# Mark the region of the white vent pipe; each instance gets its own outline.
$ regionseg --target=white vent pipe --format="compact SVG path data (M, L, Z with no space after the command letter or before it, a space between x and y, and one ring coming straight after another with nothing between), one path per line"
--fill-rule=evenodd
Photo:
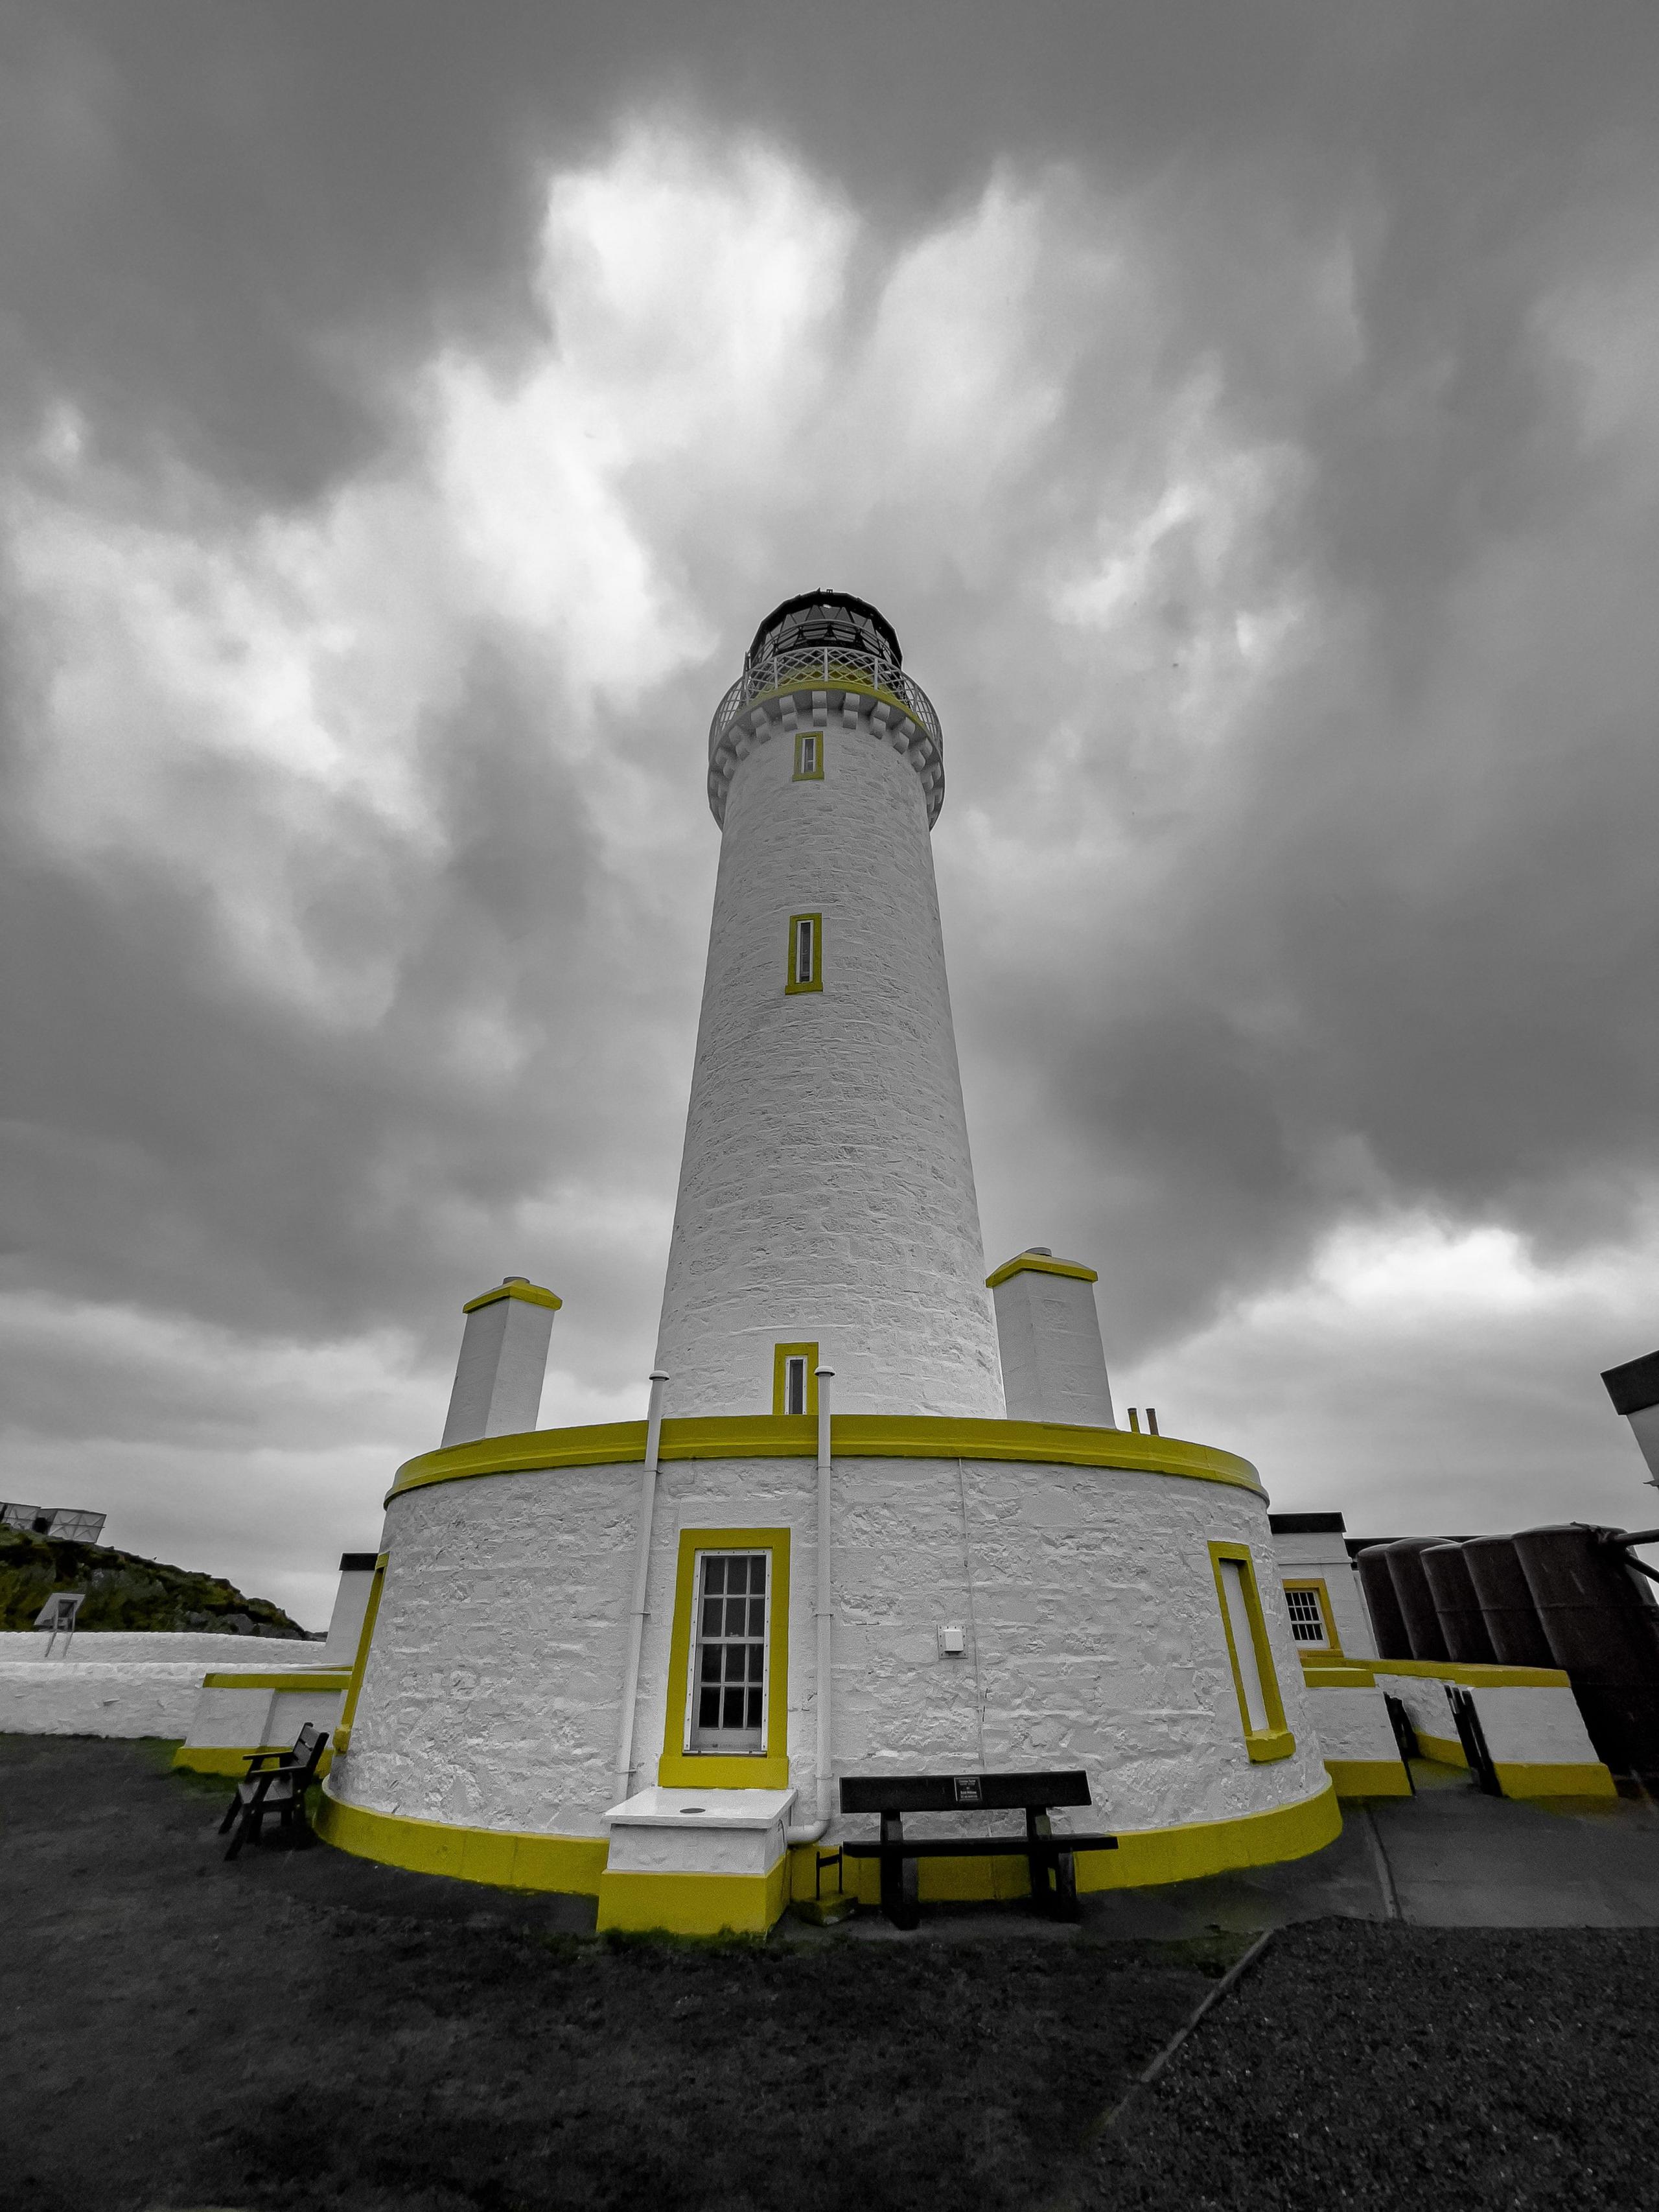
M635 1568L616 1770L617 1802L625 1802L630 1791L633 1766L632 1750L645 1619L660 1442L663 1390L668 1376L659 1370L651 1374L644 1465L641 1473Z
M833 1625L830 1560L830 1500L832 1467L831 1389L834 1370L821 1365L814 1370L817 1389L817 1425L816 1583L815 1622L817 1653L816 1820L788 1828L787 1839L791 1845L814 1844L823 1836L833 1815L832 1695Z

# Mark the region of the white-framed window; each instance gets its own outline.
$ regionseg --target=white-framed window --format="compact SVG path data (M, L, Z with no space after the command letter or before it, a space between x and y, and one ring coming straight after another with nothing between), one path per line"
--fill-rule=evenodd
M802 917L797 923L797 936L795 979L800 984L809 983L813 980L815 970L815 927L811 917Z
M803 1355L790 1355L786 1358L784 1377L784 1413L793 1415L805 1414L807 1410L807 1362Z
M800 746L800 774L803 778L816 776L817 766L817 738L816 732L802 733Z
M1298 1645L1328 1648L1331 1640L1317 1588L1286 1586L1285 1594L1293 1641Z
M764 1753L769 1615L769 1552L710 1552L697 1553L696 1623L688 1747L691 1751L731 1754Z

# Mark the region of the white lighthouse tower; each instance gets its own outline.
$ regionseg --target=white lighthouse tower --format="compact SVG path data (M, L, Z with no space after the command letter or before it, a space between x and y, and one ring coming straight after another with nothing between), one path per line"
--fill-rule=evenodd
M1316 1850L1340 1826L1280 1590L1264 1491L1249 1463L1211 1446L1115 1428L1088 1265L1033 1245L986 1274L952 1030L929 841L945 794L941 730L885 619L861 599L823 590L786 602L763 622L710 730L708 793L723 840L652 1395L644 1419L500 1433L533 1413L555 1293L513 1276L473 1300L446 1440L399 1468L338 1723L320 1829L336 1844L398 1864L592 1898L600 1927L761 1932L817 1883L821 1851L870 1840L856 1784L916 1774L977 1784L1042 1769L1086 1779L1091 1809L1054 1816L1073 1835L1079 1891L1179 1879ZM921 1898L1020 1895L1030 1864L994 1826L920 1867ZM848 1860L868 1898L874 1863Z
M708 794L723 836L678 1195L657 1352L668 1414L811 1411L812 1373L821 1360L836 1371L837 1411L1000 1417L1004 1406L950 1006L929 838L945 796L942 738L933 705L904 672L896 634L873 606L844 593L817 591L786 602L763 621L710 729Z

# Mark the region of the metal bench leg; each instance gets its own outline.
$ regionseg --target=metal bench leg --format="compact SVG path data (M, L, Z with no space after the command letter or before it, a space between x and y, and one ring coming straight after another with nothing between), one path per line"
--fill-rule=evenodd
M894 1927L909 1931L920 1924L918 1863L915 1859L884 1856L880 1863L881 1906L884 1916ZM882 1842L902 1842L902 1817L884 1813L882 1816Z

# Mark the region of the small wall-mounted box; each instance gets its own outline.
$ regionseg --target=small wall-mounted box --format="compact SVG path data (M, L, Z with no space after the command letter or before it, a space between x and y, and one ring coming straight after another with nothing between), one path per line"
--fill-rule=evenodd
M965 1649L964 1630L958 1625L940 1625L937 1629L938 1647L940 1656L962 1656Z

